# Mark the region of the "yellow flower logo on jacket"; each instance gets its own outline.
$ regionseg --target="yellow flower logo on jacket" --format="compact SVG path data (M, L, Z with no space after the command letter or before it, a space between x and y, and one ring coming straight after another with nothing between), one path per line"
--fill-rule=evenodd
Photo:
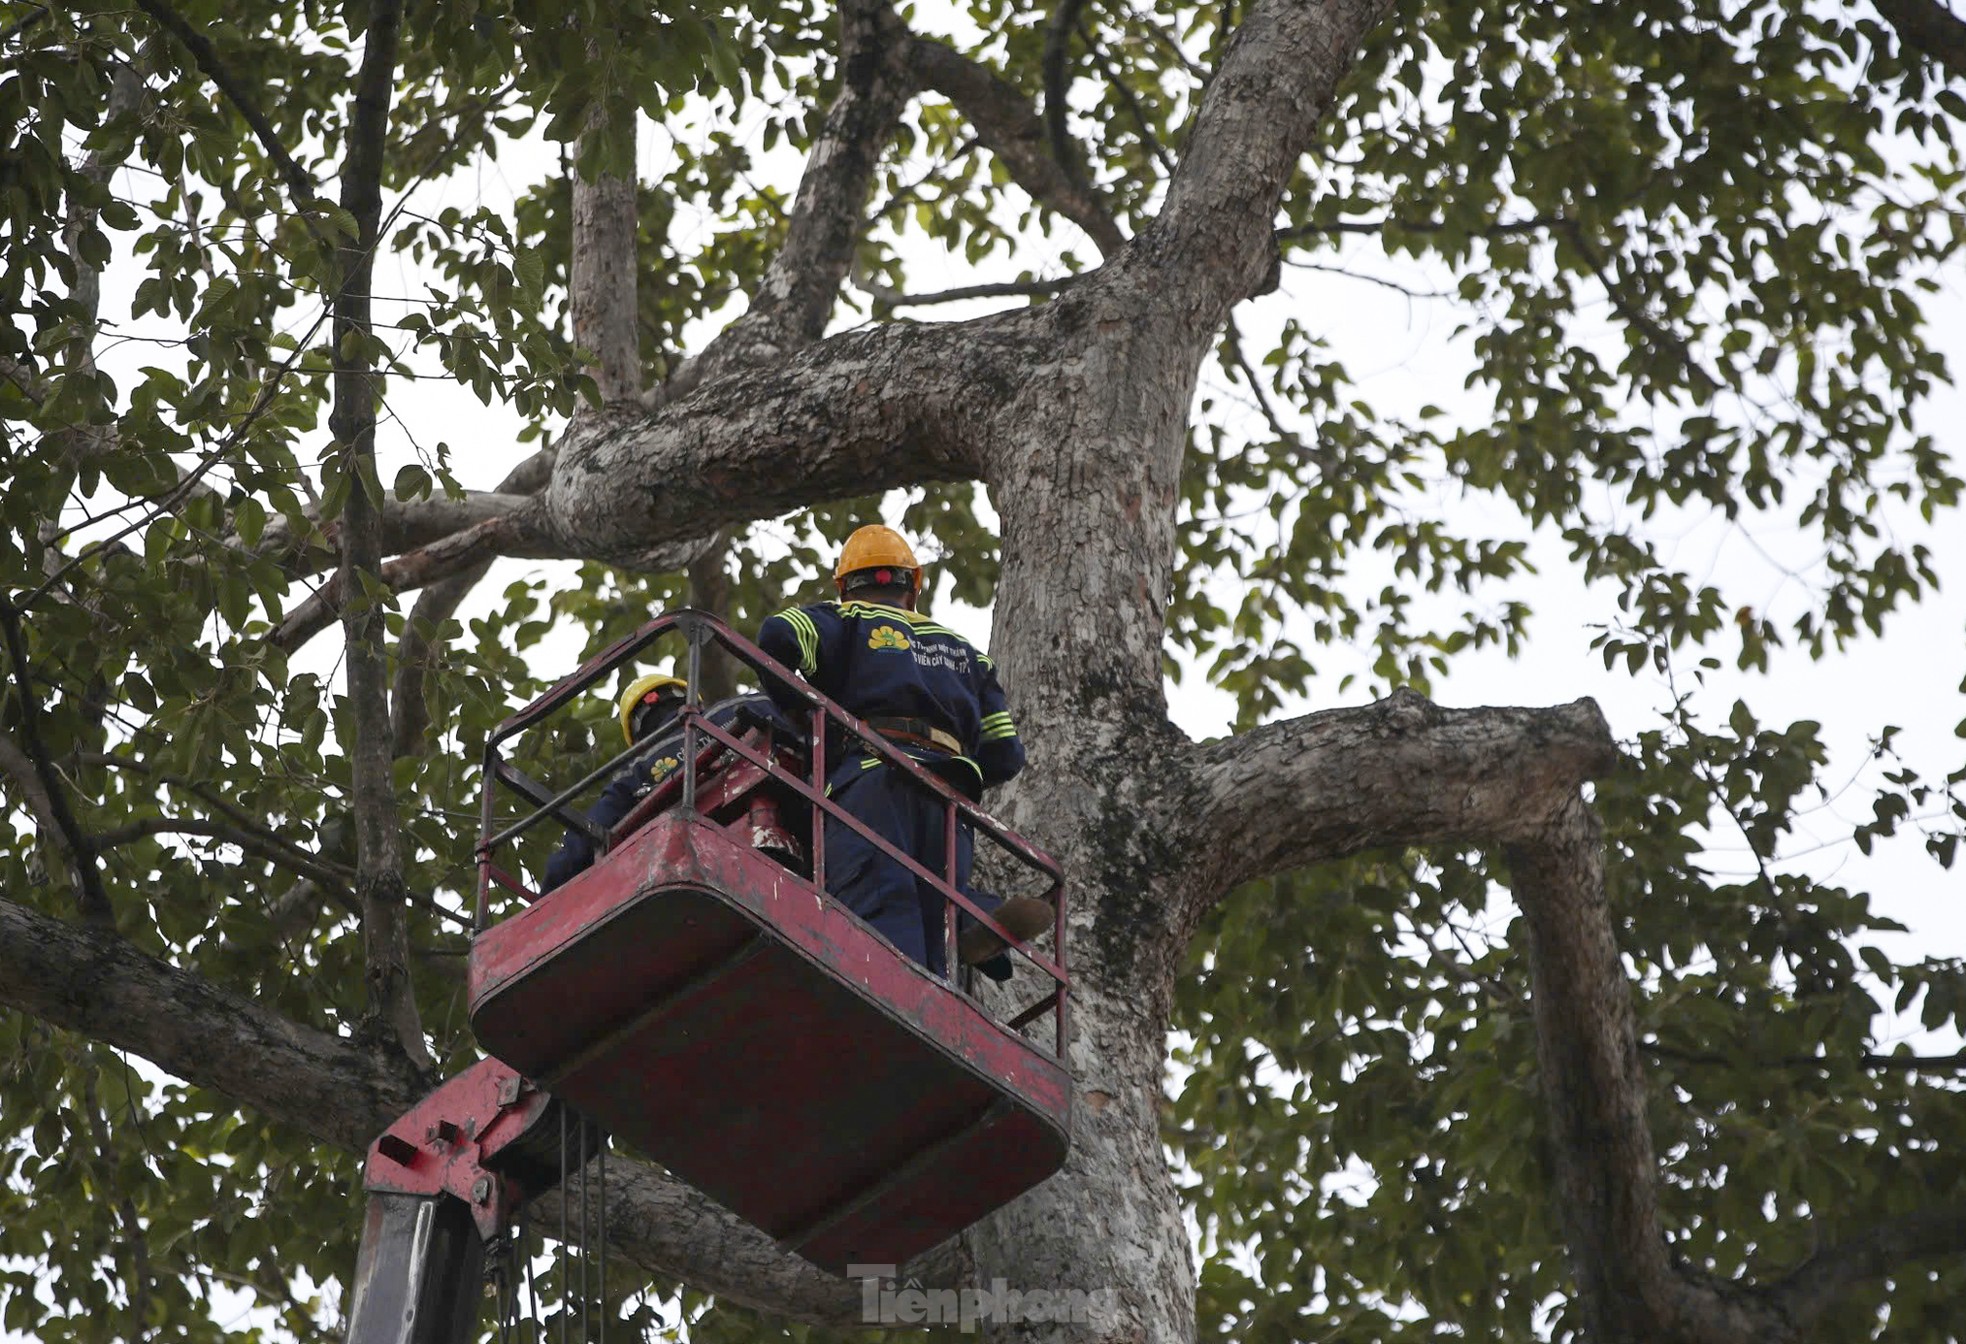
M911 641L898 629L892 626L882 625L877 627L869 634L868 647L874 650L907 650L911 648Z

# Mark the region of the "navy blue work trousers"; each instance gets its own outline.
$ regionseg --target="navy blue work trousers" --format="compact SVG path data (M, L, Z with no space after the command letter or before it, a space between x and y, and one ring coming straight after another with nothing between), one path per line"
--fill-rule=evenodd
M843 823L829 816L825 825L826 889L907 955L937 976L946 976L945 900L939 892ZM831 799L899 850L938 876L945 876L945 804L893 768L881 765L835 780ZM971 827L958 822L954 886L966 896L974 898L969 884L973 845Z

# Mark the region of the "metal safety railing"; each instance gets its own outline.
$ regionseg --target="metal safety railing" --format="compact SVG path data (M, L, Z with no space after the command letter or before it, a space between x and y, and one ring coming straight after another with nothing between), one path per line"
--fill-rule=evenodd
M571 804L600 781L654 754L660 742L674 742L676 731L632 745L562 789L548 790L506 760L501 746L568 707L580 695L669 635L686 639L685 704L678 715L682 743L680 799L673 806L696 810L705 758L720 751L748 763L812 806L809 846L812 887L826 891L826 820L845 826L944 897L945 968L958 967L958 909L1003 939L1010 953L1050 979L1051 991L1007 1020L1017 1030L1049 1012L1054 1015L1056 1056L1065 1057L1069 985L1065 956L1066 896L1062 870L1056 860L981 809L887 739L708 613L685 609L659 616L604 650L497 727L486 744L475 927L488 927L491 889L499 886L532 903L542 897L495 862L498 849L550 817L590 837L600 863L608 850L644 825L652 814L640 806L605 834ZM863 745L865 753L904 773L943 807L943 872L935 873L827 796L828 736ZM701 696L703 654L713 644L756 672L763 686L787 688L806 708L807 756L805 770L796 772L707 715ZM1047 883L1042 896L1054 905L1053 957L1018 942L957 885L958 831L965 824ZM530 804L530 809L500 827L496 803L501 786Z

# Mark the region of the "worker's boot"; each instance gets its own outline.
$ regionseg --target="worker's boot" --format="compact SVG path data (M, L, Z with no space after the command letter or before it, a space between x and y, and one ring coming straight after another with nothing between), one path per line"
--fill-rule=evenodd
M1019 896L1008 898L988 913L1020 942L1026 942L1053 927L1057 913L1050 903L1033 897ZM958 934L958 949L961 960L965 965L974 965L988 960L1006 949L1006 943L996 933L979 923L971 923Z

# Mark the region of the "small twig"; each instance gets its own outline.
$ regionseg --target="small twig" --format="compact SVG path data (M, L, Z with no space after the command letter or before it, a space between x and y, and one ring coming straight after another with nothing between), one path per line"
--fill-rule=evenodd
M263 382L254 402L227 437L203 454L198 465L184 475L178 485L164 495L156 506L103 541L89 545L51 573L19 602L19 609L25 611L86 560L111 548L156 518L173 511L182 501L199 488L203 478L236 445L271 405L281 384L306 353L313 336L327 319L329 311L324 308L286 360Z
M39 734L40 704L33 682L17 607L0 599L0 624L10 656L21 701L20 731L26 753L45 796L48 810L71 854L79 887L82 913L90 923L114 928L114 911L102 883L96 848L71 811L62 781Z
M289 846L243 828L206 818L153 817L140 819L104 832L96 839L99 850L111 849L145 838L166 834L200 836L230 844L323 885L346 885L352 881L352 872L319 861Z
M1319 272L1378 286L1399 294L1410 300L1434 300L1452 297L1447 292L1418 290L1395 281L1327 264L1288 260L1283 263L1295 269Z
M856 278L855 285L882 304L891 307L918 307L974 299L1017 296L1048 296L1062 292L1078 282L1083 277L1074 275L1057 279L983 284L917 295L910 295L864 278Z
M1683 1050L1665 1045L1654 1038L1641 1042L1641 1047L1657 1058L1683 1064L1733 1068L1745 1063L1756 1067L1831 1070L1842 1062L1829 1055L1793 1055L1766 1057ZM1966 1049L1952 1054L1927 1056L1867 1051L1848 1060L1862 1068L1895 1070L1908 1072L1966 1070Z
M1139 101L1131 89L1120 77L1119 71L1109 64L1092 34L1081 26L1080 34L1101 72L1126 105L1140 133L1142 140L1153 156L1165 176L1171 177L1175 169L1174 160L1153 130Z
M1614 309L1649 340L1670 350L1689 374L1689 384L1696 378L1699 385L1689 387L1697 397L1711 396L1722 384L1700 364L1686 342L1668 330L1627 296L1621 279L1612 275L1610 266L1576 221L1564 218L1558 224L1604 289L1607 298Z
M1145 31L1153 39L1167 50L1189 75L1205 85L1212 73L1209 69L1192 59L1181 47L1178 41L1163 30L1155 20L1152 13L1138 13L1127 7L1122 10L1121 17L1129 24Z
M1283 424L1264 388L1262 381L1248 360L1242 346L1239 330L1232 319L1225 326L1224 335L1239 370L1252 391L1261 412L1279 441L1289 446L1299 456L1313 456L1297 433ZM1319 458L1321 468L1327 465Z
M1325 224L1301 224L1277 230L1275 236L1279 242L1315 236L1352 234L1375 235L1392 228L1407 233L1426 234L1442 232L1446 226L1438 221L1407 221L1384 217L1372 220L1340 220ZM1567 225L1568 221L1560 217L1537 216L1520 220L1503 220L1472 231L1476 236L1495 237L1548 230Z

